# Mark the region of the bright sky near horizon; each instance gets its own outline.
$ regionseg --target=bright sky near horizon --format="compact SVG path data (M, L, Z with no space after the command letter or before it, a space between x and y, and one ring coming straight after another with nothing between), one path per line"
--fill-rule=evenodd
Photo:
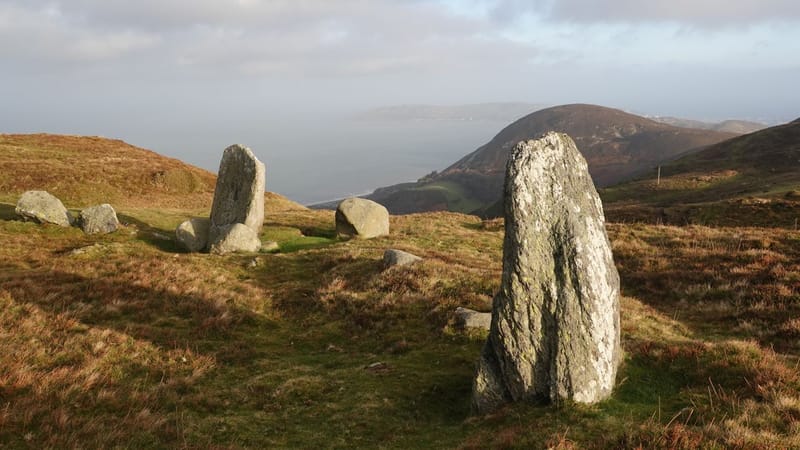
M777 122L800 117L800 2L794 0L197 0L0 0L0 83L2 132L42 131L124 137L147 136L132 143L158 145L157 136L219 128L227 134L212 143L216 149L236 140L237 133L265 123L289 128L330 115L344 115L361 109L390 104L457 104L506 101L542 104L593 103L645 114L712 120L735 118Z

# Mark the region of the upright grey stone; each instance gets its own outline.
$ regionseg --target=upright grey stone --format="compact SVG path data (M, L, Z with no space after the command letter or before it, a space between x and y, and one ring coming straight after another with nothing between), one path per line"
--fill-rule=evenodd
M206 218L192 218L183 222L177 227L175 232L176 236L176 240L179 245L190 252L199 252L203 250L208 246L209 240L209 233L210 221Z
M265 167L255 156L249 148L237 144L229 147L224 150L220 165L210 217L212 229L240 223L249 227L258 234L262 228L264 217L265 175Z
M71 215L59 199L45 191L27 191L21 196L16 205L15 212L25 220L32 220L41 223L50 223L66 227L70 226L73 220Z
M339 204L335 213L335 219L337 235L345 237L352 237L364 239L368 239L389 234L389 214L387 209L383 206L373 201L360 198L350 198L343 201Z
M507 166L504 197L505 231L502 284L494 299L490 333L482 353L473 386L472 410L477 413L489 412L505 402L544 398L557 403L565 400L583 403L594 403L611 395L621 355L619 313L619 279L604 226L602 205L588 172L586 163L569 135L551 132L539 139L520 142L512 152Z
M111 233L117 230L119 226L119 221L113 207L108 204L102 204L87 208L81 211L79 217L79 223L82 230L88 234L104 234Z

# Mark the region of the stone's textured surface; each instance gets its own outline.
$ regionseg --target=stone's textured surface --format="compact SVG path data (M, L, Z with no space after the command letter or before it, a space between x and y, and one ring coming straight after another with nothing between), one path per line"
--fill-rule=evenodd
M482 353L473 387L473 410L478 413L488 412L505 402L541 398L556 402L567 400L582 403L593 403L608 397L612 391L621 355L619 313L619 279L604 226L602 205L587 170L587 164L568 135L549 132L540 139L518 143L508 162L505 185L505 233L502 284L494 300L490 333Z
M465 329L478 329L489 330L491 322L491 313L484 312L480 312L467 308L461 307L457 307L454 316L454 321L456 326Z
M45 191L26 191L20 198L17 203L15 210L16 214L26 220L32 220L41 223L50 223L68 227L72 224L72 217L59 199Z
M403 266L413 264L417 262L422 261L421 257L412 254L401 250L392 249L388 249L384 251L383 260L384 267Z
M81 211L79 217L79 223L82 230L88 234L104 234L111 233L117 230L119 226L119 221L113 207L108 204L102 204L87 208Z
M338 206L335 215L336 227L336 231L339 236L367 239L389 234L389 213L385 207L377 203L370 200L359 198L350 198L341 202Z
M181 247L190 252L199 252L205 249L209 243L209 238L210 220L206 218L192 218L180 224L175 231L176 241Z
M261 247L261 242L255 231L251 228L243 224L238 223L229 226L218 228L214 238L210 246L210 252L216 254L220 255L237 252L257 252Z
M260 232L263 224L264 216L265 181L265 166L255 156L249 148L237 144L229 147L224 150L220 165L210 217L212 228L221 228L238 223L248 226L256 233Z

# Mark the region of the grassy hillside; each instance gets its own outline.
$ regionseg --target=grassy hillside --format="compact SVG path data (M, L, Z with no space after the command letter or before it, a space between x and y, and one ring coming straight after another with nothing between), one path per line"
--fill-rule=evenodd
M502 220L482 221L473 216L442 212L392 217L392 235L368 241L335 240L332 211L290 210L270 202L262 239L279 241L278 253L219 256L180 253L169 238L175 225L194 212L175 208L130 207L128 225L111 236L86 236L79 230L16 221L9 206L0 208L0 413L0 446L15 448L599 448L795 448L800 446L800 344L800 277L800 239L796 232L753 228L721 228L610 224L608 228L622 282L622 333L625 356L613 398L594 406L515 404L487 417L469 417L470 384L484 336L458 332L448 325L456 305L488 311L501 276ZM416 266L382 270L380 258L387 247L404 249L426 258Z
M442 209L465 212L464 205L476 206L473 211L489 207L500 199L507 158L514 146L522 140L536 138L549 131L565 132L573 138L587 161L591 175L598 186L607 186L632 177L641 171L685 153L731 138L736 134L712 130L680 128L614 109L591 105L578 104L553 107L534 112L516 121L502 130L490 141L441 172L432 174L415 184L377 190L368 197L387 206L390 211L398 214ZM443 202L437 192L427 186L449 184L448 192L459 193Z
M800 203L800 122L796 121L729 140L663 165L660 183L655 170L651 170L646 177L602 190L601 194L611 214L632 219L654 217L661 213L673 222L679 220L706 223L775 225L785 227L792 226L797 218Z

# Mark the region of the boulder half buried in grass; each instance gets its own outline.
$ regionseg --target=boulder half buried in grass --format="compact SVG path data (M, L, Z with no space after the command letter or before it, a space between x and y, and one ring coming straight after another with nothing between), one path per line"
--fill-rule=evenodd
M619 279L604 226L604 217L601 202L589 175L586 162L569 136L559 133L549 133L537 140L520 142L511 153L507 167L504 192L505 231L501 288L494 298L491 326L473 385L472 410L478 413L489 412L505 402L545 399L555 403L566 401L593 403L605 399L611 394L621 356L619 310Z
M404 266L413 264L423 260L422 258L413 254L401 250L393 249L388 249L384 251L383 260L383 264L385 268L396 266Z
M34 191L24 192L16 204L15 213L25 220L32 220L41 223L49 223L58 225L68 227L72 224L73 220L72 216L59 199L45 191Z

